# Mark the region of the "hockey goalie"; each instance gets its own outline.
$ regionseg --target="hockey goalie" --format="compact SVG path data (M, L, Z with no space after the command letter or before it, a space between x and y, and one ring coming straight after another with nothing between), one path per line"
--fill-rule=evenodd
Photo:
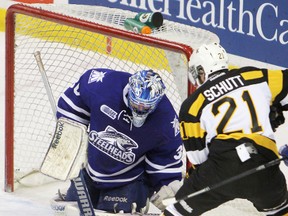
M70 185L67 191L60 191L50 204L55 211L66 212L66 215L101 215L101 211L107 213L103 215L126 213L144 214L148 212L150 200L156 207L155 216L163 210L162 199L173 196L180 186L182 181L182 161L183 147L179 132L179 126L178 117L165 93L165 86L159 74L151 70L138 71L133 74L101 68L93 68L85 72L74 85L66 90L58 100L57 109L57 125L54 137L41 167L41 172L52 177L62 180L70 179Z

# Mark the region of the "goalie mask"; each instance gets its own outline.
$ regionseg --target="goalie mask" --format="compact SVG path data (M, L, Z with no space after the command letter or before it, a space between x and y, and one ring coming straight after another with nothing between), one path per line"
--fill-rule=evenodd
M161 78L158 74L151 70L143 70L132 75L129 79L128 87L129 85L128 94L128 107L131 109L133 118L133 125L136 127L141 127L144 123L148 115L155 110L158 104L162 98L165 90L165 86Z
M208 80L215 72L222 70L228 69L228 56L225 50L220 44L216 43L212 43L207 45L205 44L201 46L193 53L189 62L188 78L193 85L197 85L198 87Z

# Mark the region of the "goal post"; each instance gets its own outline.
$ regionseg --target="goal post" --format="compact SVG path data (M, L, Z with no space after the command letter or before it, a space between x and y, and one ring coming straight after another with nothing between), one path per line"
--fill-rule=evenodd
M189 93L189 85L187 73L188 61L194 48L204 43L219 42L219 38L213 33L197 28L168 21L164 21L163 26L152 31L151 35L138 34L124 29L124 20L135 16L134 12L96 6L70 5L55 5L35 4L31 5L15 4L8 8L6 15L6 66L5 95L5 191L11 192L19 185L27 183L24 179L38 172L53 135L55 124L55 120L40 72L34 57L35 51L40 51L48 80L55 102L66 88L72 85L87 69L103 67L132 73L136 71L151 68L160 74L167 87L167 96L171 101L176 112L178 113L182 102ZM28 184L35 185L40 184L34 179L29 179Z

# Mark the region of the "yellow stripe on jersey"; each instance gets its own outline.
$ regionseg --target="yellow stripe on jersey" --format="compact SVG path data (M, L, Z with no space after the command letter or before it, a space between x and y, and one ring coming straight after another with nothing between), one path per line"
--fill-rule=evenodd
M203 138L206 131L202 129L201 129L199 121L198 123L191 123L183 122L183 120L180 124L180 130L181 138L184 140L186 140L192 137L197 138Z
M249 80L261 78L264 76L262 71L260 70L258 71L252 71L240 73L242 74L240 75L244 78L242 79Z
M280 93L283 88L283 74L281 70L269 70L268 75L268 83L270 90L272 94L272 101L274 101L275 97Z
M198 115L199 111L200 110L202 106L204 101L205 101L205 98L202 93L201 93L195 101L190 108L188 112L189 114L194 116L196 117Z
M270 139L264 136L257 134L248 134L238 133L235 133L231 134L221 134L216 137L216 139L234 139L239 140L243 138L247 138L252 140L258 145L270 150L274 152L277 157L279 157L279 154L277 148L276 143Z

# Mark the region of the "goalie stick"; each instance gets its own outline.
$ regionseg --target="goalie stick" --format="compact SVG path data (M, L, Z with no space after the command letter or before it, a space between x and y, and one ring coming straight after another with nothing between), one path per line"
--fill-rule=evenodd
M52 110L55 118L57 121L56 116L56 105L52 92L44 67L40 53L40 51L36 51L34 54L34 56L36 60L39 70L41 74L42 78L45 88L51 107Z
M215 189L232 182L240 179L247 176L257 172L263 170L267 168L278 164L283 160L286 159L282 157L271 161L265 164L263 164L254 168L251 169L232 177L215 184L211 186L208 186L200 190L185 196L181 198L176 200L175 198L169 198L162 200L163 205L167 206L170 205L174 204L186 199L194 197L201 194Z
M73 167L73 165L77 159L83 160L83 156L86 156L85 151L88 143L86 139L83 140L81 139L80 143L78 142L79 149L74 156L74 158L69 158L65 161L69 164L70 169L68 171L68 176L72 171L72 181L76 187L78 199L77 202L80 210L81 216L90 215L95 216L93 209L92 203L89 194L86 183L82 175L81 169L79 173L79 177L73 178L75 174L79 168L79 166ZM55 165L54 160L59 152L56 151L58 145L61 138L60 133L58 135L57 130L60 131L61 123L58 119L57 124L56 131L54 134L54 139L53 139L45 157L41 166L40 171L45 174L59 179L59 175L52 175L55 174L51 168L56 167L60 167L64 165L62 164ZM34 55L42 77L47 95L55 118L57 121L56 113L57 109L56 108L56 104L52 92L42 60L40 53L40 51L35 51ZM83 127L80 132L80 133L85 134L86 131L83 132ZM63 140L67 140L69 136L65 136ZM62 158L67 159L68 154ZM76 127L80 128L78 123ZM57 173L61 175L61 171ZM61 136L63 129L62 127ZM73 164L70 163L72 160Z

